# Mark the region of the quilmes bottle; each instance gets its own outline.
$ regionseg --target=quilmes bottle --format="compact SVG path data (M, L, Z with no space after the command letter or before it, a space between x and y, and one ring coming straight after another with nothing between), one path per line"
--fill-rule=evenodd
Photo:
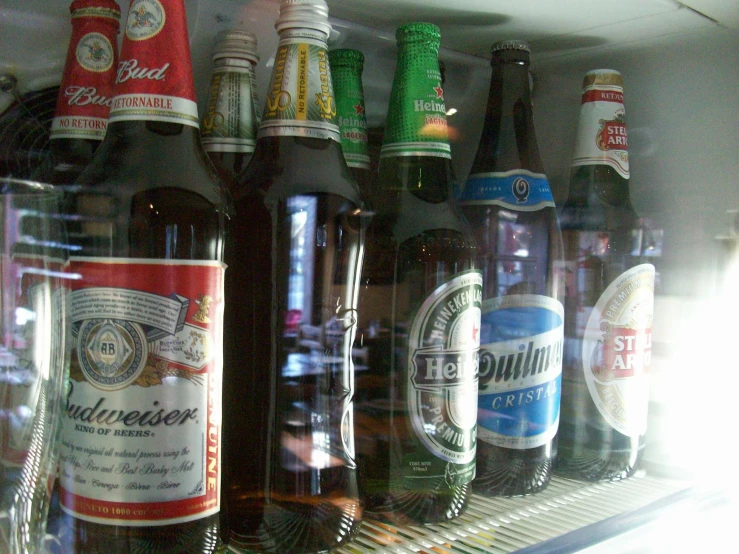
M50 133L49 156L33 176L35 180L56 185L70 185L88 164L105 136L118 60L118 46L117 37L121 15L119 5L113 0L75 0L70 6L72 33Z
M518 495L534 493L545 488L549 482L556 453L556 439L559 417L563 338L563 289L561 285L562 243L553 199L540 157L533 122L529 75L529 47L525 41L511 40L495 43L492 48L492 76L484 124L477 153L460 201L462 208L474 231L478 248L478 263L483 272L483 298L479 382L477 476L472 486L476 491L491 495Z
M93 159L77 180L78 186L67 195L66 211L77 230L69 271L80 278L72 280L71 311L73 346L68 395L64 407L60 470L61 500L64 513L61 534L64 552L96 554L134 552L186 554L214 552L218 545L218 515L220 500L220 450L224 244L230 205L227 193L200 144L184 0L133 0L129 8L107 132Z
M379 165L378 184L369 198L374 215L368 231L366 262L359 317L385 322L388 336L383 340L373 339L374 332L364 331L362 343L370 346L369 372L375 379L358 376L367 385L358 387L358 395L365 400L358 407L356 430L364 505L367 516L399 524L422 524L451 520L465 511L475 470L477 379L476 365L479 340L482 277L474 263L474 245L470 229L453 198L451 162L444 97L438 61L440 29L429 23L409 23L397 29L398 56Z
M568 476L590 480L626 479L635 472L644 449L648 406L648 373L650 362L655 270L649 259L650 230L641 223L631 203L629 192L630 175L626 121L623 99L623 80L620 72L610 69L588 71L583 80L582 101L568 197L559 214L566 254L567 280L565 351L563 375L563 404L557 472Z
M212 58L214 65L211 77L209 95L201 121L201 139L208 156L227 182L231 181L244 170L254 151L259 120L255 67L259 60L257 52L257 41L254 34L240 29L227 29L218 34Z
M224 396L224 509L222 521L224 540L232 551L285 553L322 552L347 543L358 529L363 515L357 487L353 429L354 363L352 355L357 319L357 300L364 245L364 222L360 194L342 155L335 100L326 42L331 30L324 0L283 0L276 24L279 40L256 146L250 164L232 187L235 209L227 261Z
M362 83L362 75L364 64L364 55L359 50L345 49L329 50L329 59L336 98L338 124L340 129L342 149L347 165L353 177L360 187L360 191L366 195L372 182L372 176L369 153L364 93Z

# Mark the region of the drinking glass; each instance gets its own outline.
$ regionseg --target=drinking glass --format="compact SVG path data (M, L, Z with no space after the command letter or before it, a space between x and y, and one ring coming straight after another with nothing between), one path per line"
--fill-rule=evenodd
M0 177L0 552L10 554L35 554L44 551L45 528L52 487L56 474L63 395L69 365L68 328L66 310L68 281L66 272L68 252L64 226L59 211L62 195L50 185Z

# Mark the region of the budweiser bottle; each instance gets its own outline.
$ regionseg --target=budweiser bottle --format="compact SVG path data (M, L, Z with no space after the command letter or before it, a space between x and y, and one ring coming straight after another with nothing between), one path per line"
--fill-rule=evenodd
M369 151L362 76L364 61L364 56L360 51L349 49L338 49L329 52L329 59L336 98L337 116L341 137L342 150L351 174L360 187L361 192L366 195L372 182Z
M65 553L212 553L217 547L220 488L220 447L224 238L229 206L228 196L200 144L197 113L183 0L132 0L129 9L106 137L68 197L67 209L80 234L69 270L80 277L72 282L71 311L74 347L63 420L60 474L62 506L65 513L62 534Z
M283 0L276 24L280 39L253 158L232 189L235 207L228 257L224 392L224 487L223 535L233 552L303 553L325 551L348 542L358 529L362 515L357 488L353 430L354 364L351 350L356 332L358 287L363 257L364 233L360 195L342 156L326 42L330 33L327 4L322 0Z
M32 178L36 180L57 185L71 185L91 160L95 151L105 136L118 58L117 36L119 29L120 9L114 0L76 0L70 4L72 34L50 134L50 154Z
M364 401L358 409L356 432L364 504L368 516L398 524L425 524L453 519L465 510L475 469L477 374L482 276L474 264L474 246L470 230L453 197L451 163L444 98L438 61L439 28L429 23L410 23L397 28L398 57L381 153L377 188L370 198L375 215L368 231L366 262L359 316L384 321L386 336L368 330L362 338L370 350L368 375L357 376L365 384L357 389Z
M477 153L460 202L477 239L479 265L483 272L483 298L479 377L477 474L472 489L488 495L520 495L534 493L545 488L550 480L556 449L556 437L559 415L563 336L562 290L555 267L562 262L562 245L555 206L539 153L533 121L529 79L529 48L526 42L511 39L492 46L492 75L484 125Z
M632 206L629 195L629 163L621 73L607 69L588 72L583 81L582 102L568 197L560 212L567 267L566 329L562 395L563 401L557 473L591 480L628 478L636 470L645 442L648 399L648 372L651 350L651 335L655 269L643 257L644 228Z
M219 33L213 55L214 68L212 74L208 99L201 123L201 139L208 156L227 182L243 171L250 159L256 143L256 135L259 122L257 90L255 78L255 67L259 60L256 48L256 38L252 33L236 29L230 29Z

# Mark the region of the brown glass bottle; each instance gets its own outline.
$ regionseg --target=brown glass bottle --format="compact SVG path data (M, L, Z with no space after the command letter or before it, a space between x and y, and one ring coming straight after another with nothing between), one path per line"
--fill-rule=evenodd
M223 539L234 552L306 553L323 552L348 542L360 526L362 511L357 488L353 428L354 365L352 354L357 318L357 299L364 244L364 229L359 191L342 156L339 131L333 110L335 101L326 45L330 29L327 4L322 0L282 1L276 25L280 38L255 150L250 163L232 188L235 210L228 254L224 390L224 505L221 522Z
M237 29L228 29L218 34L213 55L214 68L212 73L208 100L201 122L201 139L208 156L225 181L229 183L246 168L255 146L257 129L259 124L257 89L255 75L255 67L258 61L256 38L252 33Z
M88 164L105 135L118 59L118 47L117 36L119 29L120 9L114 0L76 0L70 4L72 34L50 134L49 155L31 177L39 181L57 185L70 185Z
M529 77L529 47L525 41L509 40L493 44L491 58L492 74L484 124L477 153L460 201L463 212L470 223L478 245L478 263L483 273L483 306L480 357L480 393L478 403L477 475L472 490L488 495L522 495L542 491L549 483L557 450L556 437L559 414L563 325L562 289L556 267L562 262L562 245L555 206L539 153L533 119Z
M567 276L565 352L563 371L563 399L556 472L563 475L590 480L626 479L636 470L645 445L648 397L647 376L651 344L654 278L654 268L645 256L650 237L631 204L629 192L629 161L621 74L613 70L596 70L585 74L582 103L568 197L559 213L565 249Z
M67 199L67 212L78 233L70 269L79 276L72 293L72 321L75 340L63 424L60 474L63 520L60 536L64 553L124 553L137 552L177 554L213 553L218 547L220 408L222 356L223 252L230 205L228 193L209 162L200 142L183 0L133 1L130 6L106 137Z
M367 516L397 524L423 524L452 520L466 510L474 471L477 377L474 367L477 356L482 278L474 263L474 246L470 230L453 197L451 159L438 60L439 28L428 23L411 23L397 28L398 57L380 160L377 186L370 198L374 216L367 233L366 270L363 275L360 314L364 329L361 344L368 349L368 372L359 375L356 434L362 493ZM379 331L369 324L373 319L381 324Z

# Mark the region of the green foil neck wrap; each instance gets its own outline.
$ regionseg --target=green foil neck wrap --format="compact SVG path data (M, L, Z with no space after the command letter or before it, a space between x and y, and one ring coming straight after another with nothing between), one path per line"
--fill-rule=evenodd
M370 163L364 97L361 77L363 69L364 57L362 53L356 50L346 49L329 51L329 59L334 89L336 96L337 118L341 136L341 143L344 156L348 166L363 169L370 169Z
M384 139L380 156L415 156L420 155L450 158L446 112L438 55L440 40L440 32L436 25L425 23L411 23L399 27L396 33L398 49L398 59L391 93Z

